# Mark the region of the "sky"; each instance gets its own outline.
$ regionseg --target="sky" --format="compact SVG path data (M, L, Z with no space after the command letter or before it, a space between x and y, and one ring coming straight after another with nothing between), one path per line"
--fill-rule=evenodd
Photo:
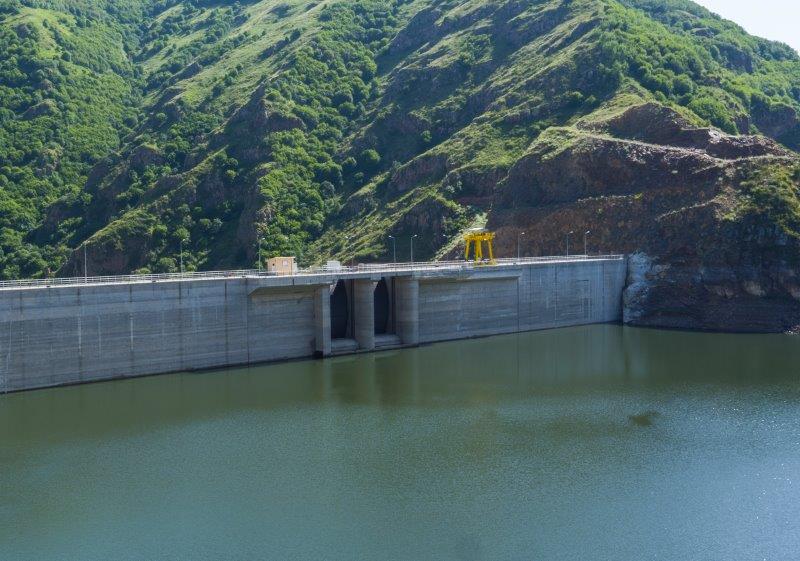
M755 35L789 44L796 50L800 51L800 2L796 0L693 0L726 19L734 21L750 33Z

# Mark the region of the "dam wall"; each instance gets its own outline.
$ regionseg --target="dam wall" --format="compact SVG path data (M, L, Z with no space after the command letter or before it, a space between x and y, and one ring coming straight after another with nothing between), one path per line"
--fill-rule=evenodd
M621 320L627 261L621 256L593 258L535 259L480 266L465 264L419 264L412 266L373 266L275 277L259 272L204 277L153 279L130 277L122 281L88 279L84 282L19 285L7 283L0 288L0 392L13 391L138 376L403 347L432 342Z

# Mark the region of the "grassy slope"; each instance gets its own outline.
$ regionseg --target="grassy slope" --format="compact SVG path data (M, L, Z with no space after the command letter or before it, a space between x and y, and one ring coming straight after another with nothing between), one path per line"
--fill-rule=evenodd
M132 81L133 67L126 52L125 25L96 10L73 14L48 8L48 2L36 2L37 7L19 6L0 23L0 41L5 51L0 65L0 275L6 278L39 273L48 266L53 267L64 258L67 247L39 247L28 242L24 236L39 223L44 208L59 197L77 197L93 164L117 147L138 102Z
M38 28L33 49L38 60L63 62L74 82L68 119L40 123L70 137L57 175L37 176L33 155L46 154L47 141L27 148L30 155L0 166L0 205L7 209L0 260L0 276L32 275L62 265L70 250L87 240L99 259L118 251L136 256L118 267L174 270L180 239L186 239L186 262L191 269L252 265L259 236L267 253L293 252L309 262L332 255L374 258L387 253L387 233L406 238L412 231L429 234L418 250L430 256L486 211L481 185L495 182L549 127L568 128L645 99L672 105L699 124L712 124L730 132L759 132L761 124L789 147L800 147L797 130L769 127L785 108L800 109L800 61L787 47L746 36L741 29L681 0L532 0L528 2L415 0L405 2L265 0L239 4L119 2L93 9L89 29L79 26L87 17L63 13L56 4L37 2L1 22L2 32L15 34L15 19L27 18ZM1 121L0 146L21 142L24 104L16 104ZM271 132L247 127L258 116L251 110L236 122L237 109L249 104L292 124L288 129ZM101 174L80 191L92 163L106 159ZM63 32L60 44L41 23L47 19ZM546 134L543 140L565 142L570 134ZM42 209L60 196L41 227ZM141 26L126 23L139 9ZM43 85L29 83L34 99ZM108 14L123 14L121 24Z
M629 2L629 6L609 2L575 1L567 11L563 2L540 2L512 19L518 29L526 29L525 20L547 30L513 52L496 40L487 48L489 73L478 64L464 74L466 78L440 106L476 97L489 89L494 100L479 115L468 115L472 120L425 154L439 153L448 159L448 178L474 170L507 169L547 127L569 127L579 120L605 119L609 113L650 100L672 106L698 125L714 125L732 132L759 132L750 116L754 108L787 105L798 108L797 73L800 68L797 57L782 46L745 36L738 27L711 16L708 12L692 4L692 12L683 11L686 3L674 3L654 21L653 3ZM360 212L335 222L315 246L320 256L337 251L343 235L355 236L355 251L365 256L387 255L387 232L406 238L425 221L407 220L407 215L423 197L448 199L441 211L449 211L454 201L465 198L452 181L436 179L435 186L425 184L387 204L379 195L388 177L383 174L353 196L365 200ZM465 31L458 28L405 60L405 66L420 65L432 74L443 60L457 61ZM460 205L450 216L462 226L485 210L484 206ZM481 19L466 29L474 37L489 23ZM569 134L547 135L545 142L568 142ZM712 39L697 34L713 28L719 32ZM737 66L741 60L750 61L752 73ZM797 147L798 137L783 138L790 147ZM473 72L481 75L474 85L469 81ZM721 54L727 48L736 64ZM420 104L419 93L418 89L412 103Z
M144 142L158 147L168 163L149 177L137 179L138 197L122 201L129 189L119 194L110 217L114 222L96 233L91 243L117 245L126 234L125 222L131 217L131 228L136 228L142 212L157 217L145 264L149 270L169 270L175 267L174 255L181 239L188 239L186 260L189 267L205 267L210 262L232 265L251 259L256 235L263 236L265 251L300 253L314 234L322 230L325 218L337 201L323 201L320 188L341 184L341 167L334 160L342 135L375 89L373 55L389 35L393 17L383 2L339 3L330 8L299 3L260 2L236 14L227 8L210 10L222 24L220 40L239 46L215 52L217 43L191 53L203 67L191 77L169 76L163 84L174 94L164 106L162 93L147 97L155 109L179 108L180 118L154 113L155 126L146 127L133 143ZM269 113L299 124L291 129L267 133L247 125L257 119L257 112L249 111L241 122L224 121L247 101L256 85L264 85L255 103L265 98ZM208 19L208 14L193 14L188 28ZM109 191L120 182L113 173L104 181ZM182 57L185 53L167 43L161 50L173 50L172 57ZM186 144L187 127L198 141ZM155 76L171 63L165 61L153 70ZM127 163L122 161L117 171L130 174ZM166 192L158 186L166 180L174 186ZM239 26L226 26L225 21L239 21ZM182 65L174 68L180 74Z

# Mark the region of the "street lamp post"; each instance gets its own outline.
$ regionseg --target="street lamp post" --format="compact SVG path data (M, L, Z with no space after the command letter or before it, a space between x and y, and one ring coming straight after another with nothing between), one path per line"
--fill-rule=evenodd
M180 271L182 275L184 272L183 251L183 244L185 240L181 238L180 243Z
M574 233L574 231L570 231L567 235L566 255L569 256L570 256L570 241L571 235L575 234Z
M591 232L592 231L588 230L584 233L584 255L588 256L588 237Z
M520 240L522 236L526 235L526 232L520 232L519 234L518 232L517 243L517 261L519 261L521 257Z
M397 264L396 251L396 240L394 236L392 235L387 236L392 240L393 250L393 264Z
M410 237L410 249L411 263L413 267L414 261L413 248L414 240L417 236L416 234Z

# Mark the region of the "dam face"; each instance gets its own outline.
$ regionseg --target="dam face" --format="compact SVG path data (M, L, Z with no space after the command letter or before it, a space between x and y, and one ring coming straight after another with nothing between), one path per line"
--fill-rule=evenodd
M10 283L0 289L0 392L173 372L412 346L424 343L621 320L628 261L622 256L591 258L537 259L503 262L490 266L419 264L413 267L370 266L337 272L305 273L289 276L269 276L257 272L160 280L130 278L87 283L14 285Z

